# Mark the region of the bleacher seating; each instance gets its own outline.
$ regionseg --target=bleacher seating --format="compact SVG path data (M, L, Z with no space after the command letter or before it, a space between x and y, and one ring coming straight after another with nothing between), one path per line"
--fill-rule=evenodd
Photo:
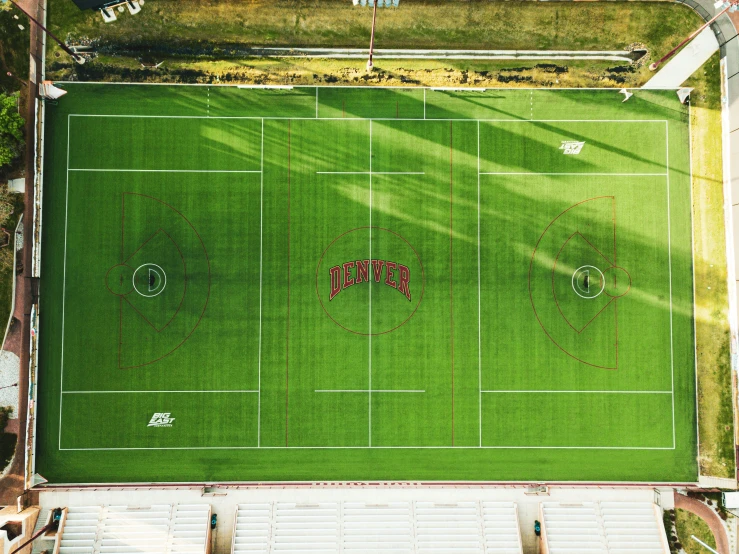
M164 504L144 507L122 506L106 506L72 507L67 510L59 550L59 554L185 554L206 553L209 533L210 505L174 505Z
M550 554L562 554L576 552L580 554L622 554L638 552L640 554L669 554L662 523L652 503L606 502L591 502L578 504L542 503L541 510L544 537Z
M522 550L515 503L463 502L448 504L417 501L376 504L360 502L345 502L314 504L270 503L240 504L237 510L233 539L233 554L301 551L317 554L331 554L341 552L355 554L385 553L389 554L422 553L471 553L520 554Z

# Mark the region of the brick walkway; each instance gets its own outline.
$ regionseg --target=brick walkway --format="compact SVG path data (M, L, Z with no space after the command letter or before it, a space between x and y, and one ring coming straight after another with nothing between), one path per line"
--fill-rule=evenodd
M674 494L675 507L686 510L702 518L711 530L714 536L717 547L716 548L720 554L730 554L729 543L728 537L724 526L720 518L713 510L703 503L676 492Z

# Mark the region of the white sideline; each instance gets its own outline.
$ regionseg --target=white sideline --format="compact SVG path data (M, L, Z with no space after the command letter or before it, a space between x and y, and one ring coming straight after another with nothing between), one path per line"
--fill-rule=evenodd
M368 366L368 441L369 447L372 447L372 293L372 286L368 287L369 292L368 321L368 340L369 344L368 351L368 357L369 359ZM369 125L369 259L372 260L372 121L370 118Z
M63 283L62 306L61 354L60 357L60 385L58 443L58 449L61 450L62 420L63 390L64 356L65 320L66 275L67 250L68 214L69 166L70 138L71 116L68 114L67 125L67 149L66 166L65 205L64 259L63 268Z
M369 397L368 407L369 419L369 442L367 446L314 446L264 447L260 445L261 389L262 281L264 133L264 120L304 119L308 120L314 118L295 118L217 117L209 119L260 119L262 125L260 170L232 170L100 169L69 168L71 117L140 117L197 119L201 116L126 116L83 114L69 114L68 119L65 224L64 268L61 361L59 430L59 450L69 451L88 450L217 450L266 448L271 449L286 448L309 449L361 449L370 448L393 449L448 449L452 448L521 449L670 450L675 450L674 373L671 253L669 159L668 120L537 120L485 119L477 120L478 148L478 340L479 446L372 446L372 393L425 393L425 390L372 389L372 315L371 286L369 290L369 360L368 375L369 387L365 389L318 389L315 393L367 393ZM258 369L259 388L255 390L219 390L107 391L63 391L66 274L69 180L69 171L108 172L233 173L260 173L260 299ZM670 391L552 391L482 390L481 348L481 298L480 175L556 175L609 176L654 176L667 178L668 248L670 279L670 315L671 371L672 387ZM62 399L64 394L120 394L125 393L258 393L258 427L257 446L150 447L112 448L61 448L62 414ZM482 446L482 393L492 393L643 394L672 394L672 413L673 443L671 447L617 446ZM665 173L548 173L526 172L480 172L480 122L540 122L637 123L664 123L666 131L666 152L667 164ZM369 185L370 257L372 250L372 174L401 175L425 175L425 172L372 172L372 119L356 118L369 120L370 133L370 170L359 172L315 172L319 174L354 174L369 175ZM374 121L423 121L424 119L375 118ZM426 121L454 121L447 118ZM321 118L329 120L347 120L343 118Z
M634 391L624 390L482 390L483 393L498 393L521 394L672 394L672 391L632 390Z
M668 252L669 287L670 321L670 357L671 379L672 403L672 419L673 441L673 449L676 445L675 417L674 394L674 358L673 325L673 306L672 283L672 267L671 244L671 212L670 193L669 164L669 124L665 120L665 138L666 160L666 167L667 177L666 181L667 197L667 230ZM697 375L697 366L695 369ZM692 205L692 197L691 199L691 207Z
M666 177L667 173L599 173L577 172L481 172L480 175L548 175L581 176L657 176Z
M119 169L97 168L69 168L68 171L91 172L141 172L164 173L261 173L261 170L196 170L174 169Z
M456 118L399 118L321 117L320 121L367 121L371 120L378 121L462 121L469 122L473 121L499 123L619 123L666 123L665 119L638 119L628 120L598 119L527 119L505 118L486 118L478 119ZM221 119L228 120L289 120L301 121L305 120L316 121L316 117L298 117L278 116L268 117L246 116L199 116L185 115L181 116L161 115L133 115L111 114L70 114L70 117L97 117L120 118L165 119L198 119L217 120Z
M218 446L161 447L151 447L71 448L60 449L64 451L116 451L139 450L255 450L259 449L272 450L353 450L386 449L417 450L448 450L495 449L556 450L674 450L674 447L602 446L478 446L376 446L263 446L259 447L253 446L230 446L226 447Z
M381 172L359 171L317 171L316 174L346 174L367 175L371 174L378 175L425 175L425 172L413 172L393 171Z
M365 389L321 389L313 391L316 393L425 393L425 390L402 390L380 389L371 389L373 390Z
M258 353L258 390L257 423L257 446L259 447L261 443L261 363L262 341L262 286L263 264L263 199L264 143L264 119L261 120L260 175L260 259L259 282L260 286L259 301L259 330Z
M63 391L62 394L147 394L170 393L241 393L258 393L260 390L102 390L100 391L92 390L86 391Z

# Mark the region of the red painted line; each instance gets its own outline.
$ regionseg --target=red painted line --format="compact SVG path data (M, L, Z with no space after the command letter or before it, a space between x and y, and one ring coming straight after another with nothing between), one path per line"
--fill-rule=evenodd
M579 358L561 346L547 330L538 313L533 299L532 276L536 254L542 240L548 231L556 221L566 213L576 207L588 202L606 198L614 198L607 196L595 197L577 203L569 207L554 218L549 223L538 239L531 256L528 275L529 295L529 299L536 318L543 331L547 336L562 352L584 364L601 369L613 370L618 369L615 367L608 367L596 365Z
M450 291L450 314L451 358L451 375L452 427L452 446L454 446L454 414L455 410L454 403L455 398L454 381L454 328L453 305L453 142L452 121L450 121L450 185L449 189L450 201L450 242L449 265Z
M122 210L121 233L121 259L123 262L124 258L125 248L124 244L125 244L124 240L125 234L125 193L122 193Z
M286 403L285 410L286 415L285 446L288 447L289 417L289 342L290 320L290 247L291 201L291 180L290 176L291 154L291 121L288 119L288 153L287 168L288 172L287 177L288 189L287 202L288 200L287 213L287 311L286 340L286 395L285 399Z
M121 353L123 338L122 331L123 309L123 296L120 296L119 307L119 330L118 353L118 364L119 370L121 367Z
M181 342L172 350L156 359L141 364L130 366L120 367L120 369L132 369L149 365L157 362L168 356L180 348L192 335L199 326L203 318L210 300L211 284L211 268L208 253L202 238L197 230L185 215L171 205L155 197L140 193L134 193L128 192L123 194L143 197L153 200L167 207L179 215L191 228L197 237L202 247L207 265L207 275L208 289L204 305L202 310L195 325Z

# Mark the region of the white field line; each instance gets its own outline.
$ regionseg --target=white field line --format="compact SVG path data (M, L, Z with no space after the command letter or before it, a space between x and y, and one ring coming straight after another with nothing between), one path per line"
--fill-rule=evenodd
M481 393L495 393L518 394L672 394L671 390L663 391L650 391L636 390L632 391L626 390L482 390Z
M220 84L186 83L122 82L85 81L84 85L94 84L101 85L155 86L232 88L273 89L299 89L322 88L337 88L333 85L272 85L268 84L262 85ZM554 92L570 90L579 91L587 90L608 92L620 90L624 87L556 87L548 90ZM399 90L439 89L441 87L424 87L393 85L389 85L376 88L380 89ZM492 90L510 92L511 87L502 87L486 86L484 90ZM342 89L367 89L367 85L341 86ZM58 84L80 85L80 81L54 81ZM541 87L516 87L517 90L532 90L542 91ZM677 91L680 87L660 88L656 90ZM626 90L640 91L640 87L626 87ZM455 87L459 90L467 90L462 87ZM472 92L480 90L470 87Z
M371 173L375 175L425 175L425 172L411 172L395 171L380 172L358 171L317 171L316 174L335 174L342 175L346 174L367 175Z
M697 323L695 315L696 288L695 267L695 220L691 209L691 256L693 287L693 303L694 361L694 391L696 426L696 443L700 450L700 441L698 401L698 368L697 335ZM693 165L692 158L693 154L692 143L692 114L690 98L688 98L688 105L689 157L690 192L691 204L694 197L693 182ZM722 150L723 163L726 164L726 150L729 138L725 138L722 146ZM729 207L728 213L730 213L732 203L726 195L724 200ZM729 276L729 291L734 285L734 280L731 274ZM722 79L726 77L723 69L723 59L722 61ZM730 232L727 235L731 241L734 234ZM733 244L729 244L730 251L733 256ZM724 110L722 106L722 119L725 117ZM726 181L727 171L724 175L724 184ZM728 266L731 267L734 263L729 261ZM729 295L729 303L731 307L731 295ZM731 256L727 255L727 260L731 260ZM736 462L736 449L735 451L735 464ZM722 127L725 125L722 120Z
M67 240L68 218L68 199L69 177L70 128L71 122L69 114L68 116L67 148L66 167L65 213L64 250L63 275L62 312L61 347L60 368L60 395L58 445L58 449L61 450L62 416L63 395L64 351L65 323L65 307L66 285Z
M481 255L480 228L481 224L480 213L480 124L478 120L477 125L477 260L478 294L478 391L479 430L479 445L482 446L482 405L481 350Z
M371 390L367 389L323 389L319 390L315 390L314 393L425 393L425 390L402 390L380 389L375 389Z
M261 173L261 170L194 170L172 169L118 169L96 168L71 168L67 171L92 172L118 172L169 173Z
M600 173L578 172L480 172L479 175L546 175L581 176L657 176L666 177L667 173Z
M257 446L260 447L261 433L261 363L262 341L262 299L263 293L262 289L263 263L263 190L264 150L264 121L262 118L261 125L261 146L260 169L260 260L259 281L260 285L259 300L259 329L258 352L258 400L257 429L258 433L257 440Z
M358 121L371 119L378 121L474 121L495 123L499 122L508 123L588 123L665 123L667 120L636 119L632 120L612 120L590 119L569 120L565 119L541 119L535 120L529 119L481 118L483 119L465 118L366 118L355 117L351 118L341 117L323 117L321 121ZM200 116L184 115L180 116L162 115L134 115L112 114L70 114L70 117L91 117L161 119L201 119L216 120L220 119L229 120L315 120L315 117L291 117L227 116Z
M642 447L620 446L453 446L327 446L291 446L287 447L267 446L258 447L254 446L194 446L190 447L165 447L79 448L72 448L60 449L66 451L120 451L153 450L254 450L258 449L273 450L354 450L377 449L422 450L498 449L515 450L527 450L531 449L540 450L674 450L674 447Z
M372 293L372 286L368 287L369 292L368 321L368 343L369 341L368 356L369 360L368 365L368 426L369 424L368 433L369 436L368 441L369 447L372 447ZM372 121L370 118L369 125L369 259L372 260Z
M117 390L108 390L106 391L63 391L63 394L148 394L171 393L191 393L195 394L212 393L259 393L259 390Z
M674 369L673 324L673 306L672 283L671 230L670 186L669 171L669 126L667 121L665 121L666 162L666 166L667 178L666 182L667 194L667 217L668 251L669 284L670 312L670 356L671 378L672 404L672 420L673 442L673 449L676 444L674 395Z

